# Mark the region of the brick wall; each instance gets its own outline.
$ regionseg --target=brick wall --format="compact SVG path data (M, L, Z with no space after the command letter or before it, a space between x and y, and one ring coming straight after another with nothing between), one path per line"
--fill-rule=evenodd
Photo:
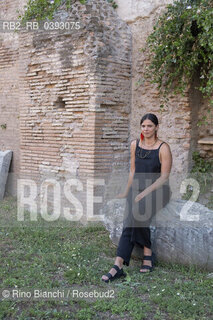
M198 113L198 118L202 123L202 125L197 128L198 137L198 141L202 139L206 139L207 137L211 142L212 143L204 144L198 143L197 146L197 150L200 152L201 156L207 159L213 159L213 114L212 107L210 107L208 102L206 99L202 99L200 107ZM206 118L207 124L203 119L204 115ZM209 113L208 111L210 108L211 112Z
M4 151L9 150L13 150L13 156L9 172L10 172L6 188L6 191L16 196L16 181L20 166L20 149L19 120L19 43L19 39L18 34L13 32L5 33L1 31L0 34L0 150ZM25 1L17 1L8 0L0 2L0 20L15 20L17 15L16 10L20 8L24 5Z
M112 173L119 169L128 168L129 152L128 148L130 103L131 93L131 36L127 25L118 18L116 13L110 5L104 1L94 1L92 5L82 6L77 2L74 6L73 13L76 9L76 14L70 14L66 21L79 19L81 28L72 32L45 31L33 32L22 31L19 36L19 64L20 90L19 95L20 117L20 176L40 181L50 177L63 181L64 178L77 177L84 181L88 177L96 176L105 177L109 181ZM61 18L65 13L61 8L56 17Z

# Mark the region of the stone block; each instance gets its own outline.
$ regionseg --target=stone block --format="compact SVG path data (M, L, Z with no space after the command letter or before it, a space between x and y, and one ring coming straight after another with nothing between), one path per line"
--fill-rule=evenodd
M4 196L6 183L7 181L8 173L12 157L12 151L8 150L3 152L1 150L0 153L0 200L2 200Z
M173 263L178 263L186 265L194 265L207 270L213 271L213 211L199 203L182 200L171 200L164 208L157 213L155 221L153 221L150 227L151 233L152 249L156 254L157 260ZM107 229L110 233L110 237L113 243L117 246L122 230L123 217L126 201L125 199L113 199L106 204L102 210L102 214L104 214L104 223ZM136 245L135 246L132 253L132 257L143 258L143 250ZM196 221L185 221L192 215L196 215L198 220L194 219Z

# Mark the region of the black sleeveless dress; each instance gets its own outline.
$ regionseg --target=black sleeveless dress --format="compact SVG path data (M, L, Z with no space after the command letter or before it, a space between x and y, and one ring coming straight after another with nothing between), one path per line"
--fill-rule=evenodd
M150 232L150 223L152 220L152 225L156 224L154 218L157 212L165 206L169 201L171 197L171 191L168 180L157 189L153 191L136 203L135 202L135 197L141 192L156 181L161 176L161 164L159 158L159 151L161 146L164 142L161 143L158 149L154 149L150 150L139 147L139 140L137 140L135 154L135 172L133 182L128 194L123 227L124 234L128 235L130 242L134 244L136 243L143 248L145 246L151 249Z

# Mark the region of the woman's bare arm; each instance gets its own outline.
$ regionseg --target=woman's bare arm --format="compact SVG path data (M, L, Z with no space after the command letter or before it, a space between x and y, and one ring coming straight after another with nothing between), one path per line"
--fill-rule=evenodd
M123 198L127 197L129 190L132 184L135 172L135 156L136 144L136 140L135 140L131 142L131 146L130 149L131 153L130 166L130 170L127 185L124 193L118 195L117 198Z

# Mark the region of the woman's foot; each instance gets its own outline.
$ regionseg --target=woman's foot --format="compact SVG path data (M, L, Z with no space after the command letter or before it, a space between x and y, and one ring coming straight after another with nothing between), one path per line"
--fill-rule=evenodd
M140 272L148 272L152 271L153 267L152 263L153 261L153 254L151 255L144 255L143 262L142 266L141 267Z
M102 280L106 282L111 281L122 276L123 276L127 275L123 272L123 270L120 266L116 265L114 265L110 270L108 274L102 276Z

